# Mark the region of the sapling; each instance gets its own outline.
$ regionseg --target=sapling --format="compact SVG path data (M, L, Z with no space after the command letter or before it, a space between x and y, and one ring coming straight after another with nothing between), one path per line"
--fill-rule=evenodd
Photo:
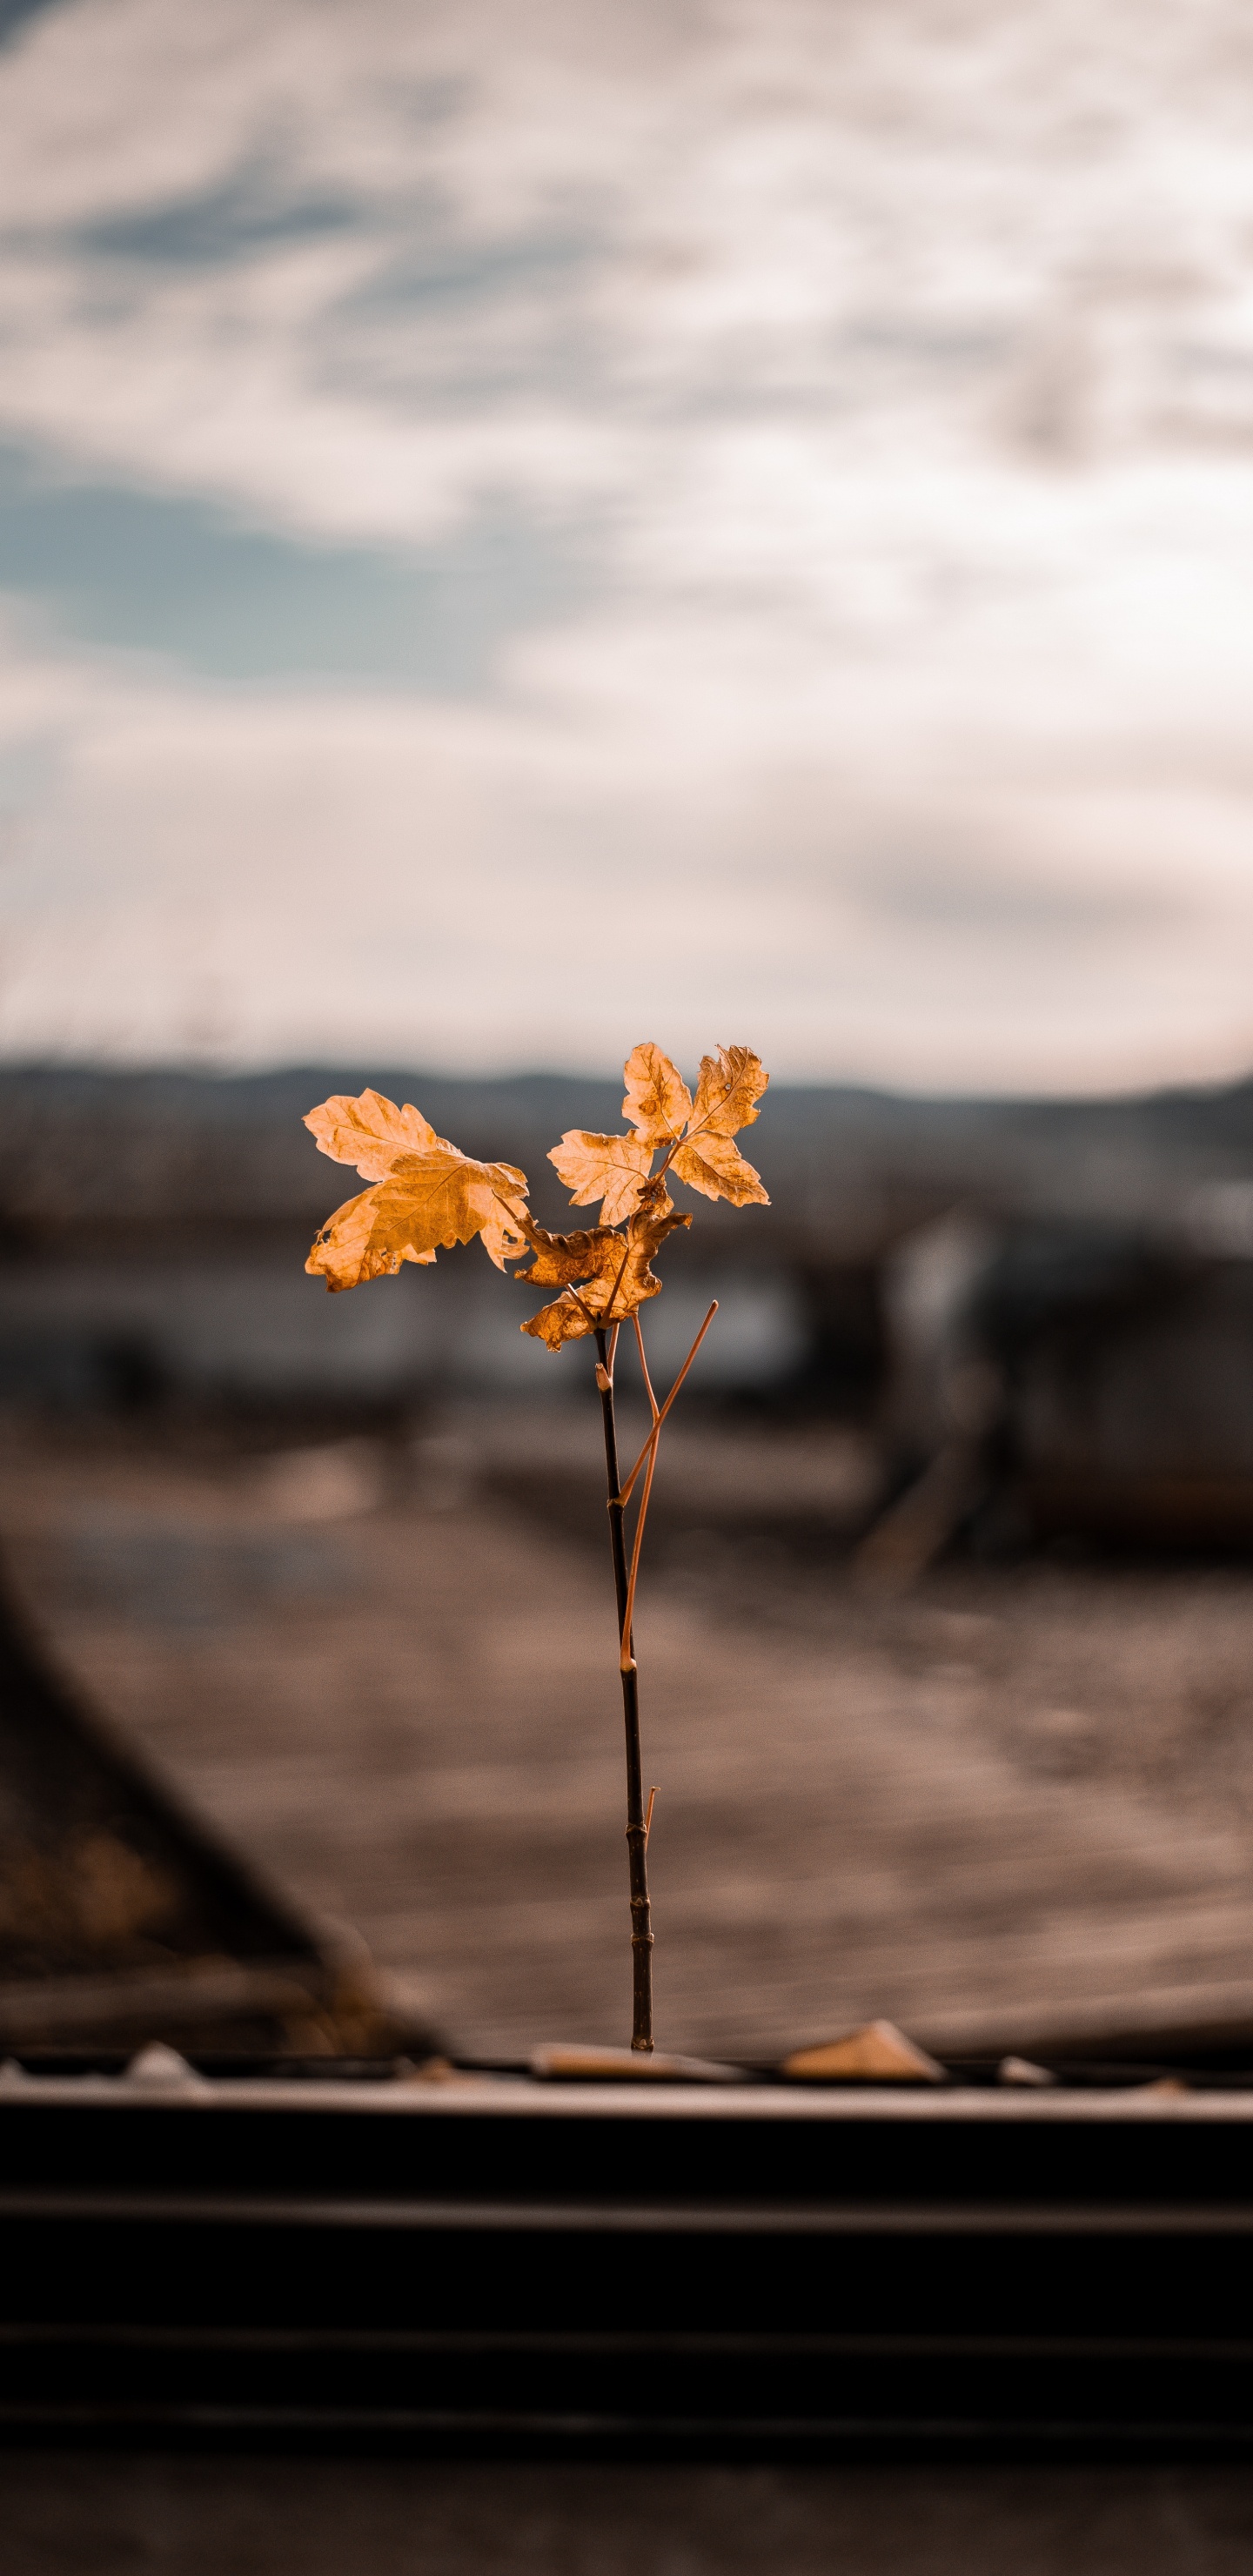
M316 1237L305 1268L338 1292L398 1272L403 1262L431 1264L437 1249L480 1237L497 1268L522 1259L513 1276L527 1286L556 1288L559 1294L520 1326L554 1352L582 1339L592 1341L603 1422L627 1755L627 1826L633 1970L633 2050L652 2051L652 1936L647 1878L647 1852L652 1802L644 1806L633 1617L641 1553L662 1427L718 1308L710 1306L664 1404L654 1395L639 1311L663 1286L650 1265L669 1233L691 1225L691 1215L675 1209L666 1185L671 1177L703 1196L738 1206L769 1203L759 1175L738 1151L735 1135L754 1120L769 1078L754 1052L735 1046L702 1058L695 1101L672 1062L652 1043L635 1046L624 1067L626 1133L610 1136L570 1129L548 1155L578 1208L602 1201L597 1226L562 1236L538 1227L529 1212L527 1175L510 1163L480 1163L438 1136L416 1107L399 1107L373 1090L328 1099L304 1119L323 1154L354 1167L371 1186L336 1210ZM615 1361L622 1324L633 1330L651 1421L647 1439L624 1479L619 1465L614 1404ZM625 1513L639 1492L628 1548Z

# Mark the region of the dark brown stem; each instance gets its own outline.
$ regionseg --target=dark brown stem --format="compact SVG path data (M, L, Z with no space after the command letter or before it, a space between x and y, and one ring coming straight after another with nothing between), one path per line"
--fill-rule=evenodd
M608 1511L618 1612L620 1646L628 1667L621 1672L625 1727L627 1775L627 1826L633 1971L633 2010L632 2049L652 2052L652 1937L646 1866L647 1833L644 1812L638 1702L638 1676L629 1635L625 1634L628 1598L628 1573L623 1523L625 1505L620 1501L613 1386L606 1333L598 1329L595 1336L599 1359L597 1379L601 1397L609 1497Z

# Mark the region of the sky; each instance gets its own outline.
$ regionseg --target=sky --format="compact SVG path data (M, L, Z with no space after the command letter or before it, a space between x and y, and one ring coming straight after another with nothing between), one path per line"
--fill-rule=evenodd
M419 0L0 0L0 1055L238 1066L329 1058L467 1069L608 1069L643 1035L690 1062L714 1041L753 1044L782 1077L940 1090L1076 1092L1241 1074L1253 1060L1253 20L1232 0L785 0Z

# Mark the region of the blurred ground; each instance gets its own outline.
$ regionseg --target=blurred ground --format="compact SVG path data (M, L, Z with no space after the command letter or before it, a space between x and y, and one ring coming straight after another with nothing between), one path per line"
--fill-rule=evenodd
M0 2510L6 2533L6 2576L79 2576L84 2567L116 2576L326 2576L539 2576L1009 2576L1243 2576L1253 2550L1253 2478L1242 2469L814 2468L465 2466L362 2462L18 2456L0 2457Z
M638 1620L647 1782L661 1784L651 1845L659 2038L684 2048L767 2052L880 2011L932 2033L993 2012L1034 2016L1179 1987L1239 1985L1253 1950L1253 1570L1032 1560L1005 1570L953 1564L898 1601L859 1590L838 1537L874 1472L850 1435L708 1425L675 1436ZM148 1435L108 1425L12 1426L0 1472L0 1538L27 1604L61 1659L209 1816L306 1907L356 1926L404 1992L467 2052L517 2052L542 2036L625 2037L628 1989L620 1711L597 1414L574 1405L536 1418L509 1408L453 1411L385 1439L274 1444L223 1429Z

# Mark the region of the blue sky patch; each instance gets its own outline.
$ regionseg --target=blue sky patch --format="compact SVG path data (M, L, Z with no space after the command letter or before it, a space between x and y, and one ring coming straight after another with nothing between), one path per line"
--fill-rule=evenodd
M202 677L233 682L314 678L408 685L433 694L470 694L490 685L499 653L509 638L567 611L590 586L585 548L570 532L538 523L501 505L425 548L383 550L305 544L284 535L247 528L206 502L93 484L51 482L21 450L0 447L0 588L39 606L67 638L92 647L161 654Z
M76 240L89 251L158 265L212 267L245 257L279 240L315 238L353 228L359 219L359 204L346 193L327 191L284 197L273 185L263 167L243 168L213 187L120 214L111 214L80 230Z

